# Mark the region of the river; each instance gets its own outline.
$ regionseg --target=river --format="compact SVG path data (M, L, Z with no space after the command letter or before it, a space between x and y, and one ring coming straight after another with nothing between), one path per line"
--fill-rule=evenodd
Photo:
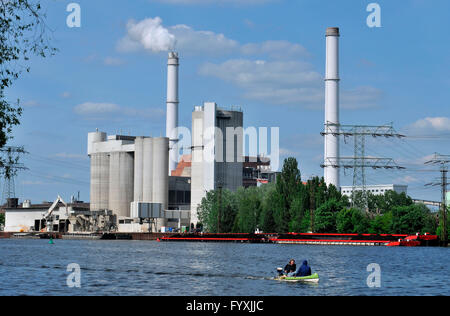
M163 295L202 296L217 295L221 296L320 295L450 295L450 286L448 280L450 273L450 248L402 248L380 247L285 245L267 244L199 243L170 243L146 241L92 241L58 240L51 246L47 240L32 240L2 239L0 243L0 295ZM275 274L276 267L283 267L291 257L299 264L306 258L314 271L320 275L320 281L317 285L279 282L271 279ZM367 271L367 265L377 263L380 268L380 287L368 287L367 280L372 271ZM66 280L75 280L71 277L74 270L66 271L71 262L80 266L80 287L68 287Z

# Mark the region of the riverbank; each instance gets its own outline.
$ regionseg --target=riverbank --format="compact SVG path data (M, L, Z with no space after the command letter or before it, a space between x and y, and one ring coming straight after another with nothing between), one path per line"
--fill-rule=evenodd
M236 243L264 243L287 244L320 245L343 245L366 246L439 246L439 241L438 236L426 234L425 235L389 234L341 234L299 233L273 234L262 233L258 234L247 234L225 233L218 234L204 233L121 233L116 232L108 233L58 233L54 232L50 233L4 233L0 233L0 238L41 239L51 239L92 240L142 240L166 242L213 242Z

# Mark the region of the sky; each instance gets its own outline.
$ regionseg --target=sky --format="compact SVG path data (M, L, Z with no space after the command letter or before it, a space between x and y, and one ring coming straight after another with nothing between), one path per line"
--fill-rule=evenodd
M401 139L367 139L366 152L368 156L393 158L398 165L406 167L403 171L367 170L367 184L407 184L412 198L440 200L439 187L424 187L426 183L439 180L438 168L423 165L436 152L450 155L450 79L449 2L445 0L376 1L380 8L381 27L369 27L367 6L374 1L297 0L139 0L127 1L81 0L75 1L47 0L42 2L52 45L58 49L56 55L45 59L37 57L30 59L30 72L22 75L6 93L9 100L19 99L24 110L20 126L15 127L10 145L24 146L28 153L20 159L30 170L20 172L15 180L16 196L36 203L55 199L58 194L67 200L79 192L82 200L89 201L89 159L87 155L87 133L98 129L109 134L164 136L167 51L173 49L180 54L180 125L191 128L191 114L194 106L210 100L223 107L240 106L244 112L244 127L280 127L280 158L297 157L303 179L322 175L324 112L325 32L328 27L340 27L341 124L381 125L391 123L398 132L408 137ZM80 27L68 27L66 7L73 2L80 5ZM353 139L341 140L342 155L353 156ZM353 180L352 170L341 171L342 185L351 185Z

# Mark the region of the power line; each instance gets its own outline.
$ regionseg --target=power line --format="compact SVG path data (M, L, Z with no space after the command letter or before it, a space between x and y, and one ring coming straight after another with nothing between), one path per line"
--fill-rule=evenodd
M442 199L441 203L442 207L440 219L443 229L441 233L441 241L443 246L447 246L447 202L446 198L447 190L447 185L450 185L447 181L448 168L448 164L450 164L450 155L444 155L437 153L435 153L433 158L424 164L431 165L440 165L441 179L440 183L438 182L425 184L428 186L435 186L440 185L441 187Z
M0 149L2 157L0 161L3 175L4 183L3 193L2 197L2 201L7 201L12 198L15 198L15 185L14 180L19 170L27 170L24 164L19 162L20 156L27 153L24 149L24 147L6 146Z

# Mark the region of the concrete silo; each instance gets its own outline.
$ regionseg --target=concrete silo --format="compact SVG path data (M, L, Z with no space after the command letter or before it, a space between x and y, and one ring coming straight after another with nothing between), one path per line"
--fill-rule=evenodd
M162 211L167 210L168 208L169 179L167 171L169 161L168 157L169 151L169 139L164 137L165 138L153 138L153 194L152 203L162 203ZM159 218L157 221L158 228L166 225L164 218Z
M142 201L147 203L151 203L153 199L153 159L154 161L153 154L154 150L153 149L153 138L145 138L143 146L144 151L143 160L143 167L142 171L143 177L143 192Z
M108 209L109 191L109 153L96 153L95 148L96 144L106 141L106 133L96 131L88 134L88 154L90 157L91 170L90 177L90 193L91 199L90 210L97 210Z
M144 155L144 143L145 137L136 137L135 142L134 165L134 201L139 202L143 202L143 177Z
M133 200L134 196L134 153L126 152L110 152L109 189L109 209L113 211L118 217L130 217L130 205Z

